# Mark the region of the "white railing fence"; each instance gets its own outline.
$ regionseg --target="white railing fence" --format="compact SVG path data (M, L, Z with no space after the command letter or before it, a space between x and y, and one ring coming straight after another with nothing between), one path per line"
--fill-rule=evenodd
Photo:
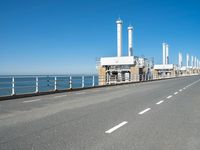
M91 76L26 76L6 77L0 77L0 97L5 96L12 96L21 94L32 93L36 93L52 91L56 91L70 89L82 88L98 86L98 77L97 75L93 75Z
M166 76L159 75L143 74L139 74L137 75L131 75L127 77L125 76L99 76L95 75L79 76L27 76L5 77L0 77L0 97L9 96L11 96L23 94L38 93L42 92L55 91L81 88L94 87L106 85L120 84L124 83L135 82L144 82L161 79L179 77L177 76L164 75ZM182 75L178 76L181 77Z

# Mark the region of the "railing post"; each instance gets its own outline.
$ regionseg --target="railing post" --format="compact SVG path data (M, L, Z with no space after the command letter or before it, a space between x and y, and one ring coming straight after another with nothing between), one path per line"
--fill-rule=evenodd
M70 76L69 84L69 88L72 89L72 76Z
M38 93L39 91L39 84L38 77L36 77L36 86L35 93Z
M94 75L92 81L93 79L92 84L93 88L95 85L95 77Z
M12 96L15 95L15 79L16 78L12 77L12 95L11 93Z
M58 90L57 89L57 77L54 77L54 91Z
M84 88L84 76L82 76L82 88Z

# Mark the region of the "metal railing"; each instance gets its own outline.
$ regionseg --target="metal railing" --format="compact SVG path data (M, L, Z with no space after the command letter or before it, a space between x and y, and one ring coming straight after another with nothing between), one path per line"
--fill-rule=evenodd
M98 77L97 75L94 75L90 76L26 76L6 77L0 77L0 97L5 96L12 96L22 94L38 93L43 92L54 91L70 89L82 88L98 86Z
M26 76L4 77L0 77L0 97L5 96L11 96L23 94L28 94L44 92L55 91L71 89L82 88L99 86L108 85L119 84L133 82L144 82L161 79L168 78L179 77L177 76L164 75L142 74L138 74L138 75L122 76L121 77L117 76L99 76L95 75L85 76Z

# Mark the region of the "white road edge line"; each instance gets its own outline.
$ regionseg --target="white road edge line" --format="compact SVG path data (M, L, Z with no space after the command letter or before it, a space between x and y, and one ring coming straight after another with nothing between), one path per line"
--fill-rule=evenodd
M66 96L68 95L62 95L58 96L53 97L55 98L61 98Z
M150 110L152 109L150 108L148 108L138 113L139 114L141 115L145 113Z
M172 98L172 95L170 95L166 98L168 99Z
M85 92L76 92L78 93L74 93L77 95L87 93Z
M98 89L97 91L96 89L92 91L97 92L101 91Z
M158 105L164 102L163 100L160 101L156 103Z
M179 92L175 92L174 95L177 95L178 93Z
M123 122L117 125L110 129L104 132L109 134L113 132L114 132L114 131L128 123L127 121L123 121Z
M23 103L27 103L39 101L42 99L33 99L35 100L31 100L23 101Z

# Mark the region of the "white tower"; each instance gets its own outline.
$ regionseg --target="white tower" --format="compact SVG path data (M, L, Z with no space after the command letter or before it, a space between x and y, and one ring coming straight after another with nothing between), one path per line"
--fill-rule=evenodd
M133 28L134 27L130 26L128 28L128 56L133 56L133 42L132 44L133 40L133 36L132 38L133 32Z
M200 67L200 61L198 59L198 70Z
M166 63L166 44L164 43L162 44L163 48L163 65L167 64Z
M188 69L189 65L189 54L187 54L186 57L186 66Z
M200 69L200 61L198 59L198 69Z
M164 64L169 64L169 45L167 43L165 48L166 50L166 59L165 57L166 63Z
M179 68L183 67L182 66L182 53L179 52Z
M194 63L194 58L195 57L191 56L191 66L193 69L194 65L193 66Z
M117 27L117 56L120 57L122 56L122 25L123 23L121 19L119 19L116 21Z
M195 56L194 61L194 68L196 68L196 62L197 58Z

